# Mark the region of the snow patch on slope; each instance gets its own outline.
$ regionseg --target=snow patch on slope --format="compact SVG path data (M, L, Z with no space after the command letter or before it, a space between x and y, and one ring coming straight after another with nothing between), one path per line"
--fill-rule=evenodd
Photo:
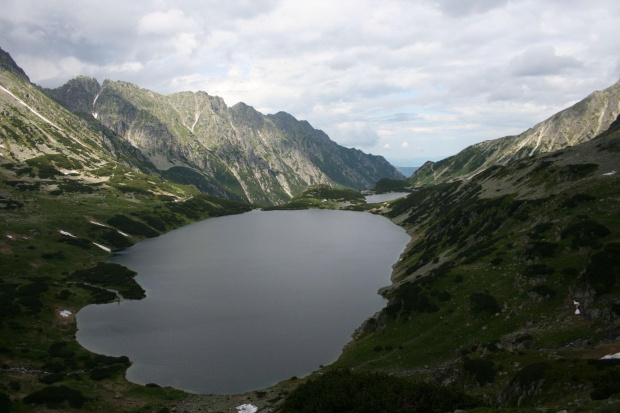
M7 93L33 113L47 123L60 130L62 130L62 129L40 114L20 99L2 86L0 86L0 89Z
M200 115L201 114L197 113L195 115L195 121L192 126L191 129L192 134L194 131L194 129L200 117Z

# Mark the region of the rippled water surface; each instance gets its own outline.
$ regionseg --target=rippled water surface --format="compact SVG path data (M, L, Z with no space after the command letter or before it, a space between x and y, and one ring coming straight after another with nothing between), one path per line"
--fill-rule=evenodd
M137 280L147 292L147 299L110 304L87 306L77 314L79 343L92 351L113 356L127 355L134 362L126 374L131 381L171 386L192 392L232 394L262 388L293 376L302 376L336 359L352 333L363 321L384 306L384 300L376 293L379 288L388 284L392 268L409 239L404 230L382 217L358 212L309 210L291 211L253 212L203 221L142 242L112 257L111 261L124 265L138 272Z

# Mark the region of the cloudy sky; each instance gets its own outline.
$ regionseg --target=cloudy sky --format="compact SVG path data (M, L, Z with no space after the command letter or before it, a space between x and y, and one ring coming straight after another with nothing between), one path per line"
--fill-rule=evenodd
M11 55L36 84L53 88L80 74L97 78L128 81L163 94L186 90L203 91L223 97L230 107L241 100L266 114L284 110L326 132L336 143L384 156L397 165L418 164L419 158L441 159L479 141L519 133L599 89L606 88L620 79L620 4L619 0L183 0L98 0L3 0L0 22L0 46Z

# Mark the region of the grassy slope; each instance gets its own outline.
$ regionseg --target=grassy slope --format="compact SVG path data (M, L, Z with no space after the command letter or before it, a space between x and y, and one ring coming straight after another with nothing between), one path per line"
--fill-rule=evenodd
M23 204L21 208L2 211L3 225L0 241L0 266L3 270L0 284L3 306L0 340L0 361L4 368L0 373L0 383L13 400L16 411L31 411L18 400L47 386L39 381L49 373L58 373L61 380L54 385L65 385L82 392L88 400L84 407L88 410L99 407L106 411L121 411L142 406L163 407L186 396L183 392L170 389L145 388L128 383L123 377L127 364L113 359L99 358L79 346L74 339L76 328L74 314L88 303L111 301L115 296L85 287L79 278L72 277L75 271L90 268L107 257L108 253L92 244L96 242L113 248L109 240L120 242L117 238L104 234L118 234L117 229L128 234L119 238L132 244L146 237L141 232L155 235L200 219L248 210L250 206L199 194L183 202L166 202L155 194L128 191L124 188L141 185L142 181L125 178L123 189L94 187L94 193L68 193L54 195L41 191L20 192L0 181L0 189L4 197ZM85 279L92 284L123 291L129 280L111 284ZM73 315L67 319L60 316L60 310L70 310ZM100 379L95 375L103 369L111 374ZM78 238L61 235L60 230L68 232ZM37 291L27 291L31 285L39 285ZM91 220L105 224L107 228L92 224ZM156 185L168 185L150 178ZM26 372L9 369L24 368ZM159 230L147 225L148 221Z
M10 72L0 71L0 83L43 116L54 121L59 127L53 127L4 92L0 92L0 153L0 331L0 410L4 411L8 396L12 402L12 411L24 412L41 410L41 406L21 401L25 396L52 386L59 395L63 386L81 393L85 401L79 398L50 404L51 408L66 408L83 403L78 410L125 411L155 411L175 404L187 395L181 391L133 385L124 379L124 372L128 366L128 359L99 356L86 351L75 342L75 313L86 304L116 300L116 294L108 292L109 287L128 297L141 297L143 292L133 279L133 273L107 266L102 273L91 269L110 255L95 243L113 250L126 247L147 237L151 237L197 220L250 210L249 205L200 194L194 186L174 184L129 168L122 163L131 154L114 152L126 150L113 137L100 134L93 125L80 119L45 97L33 86L18 79ZM60 317L62 309L71 311L71 317Z
M590 271L595 254L607 251L615 258L620 237L619 179L617 174L605 175L616 168L620 137L617 132L578 147L488 170L470 181L424 188L393 204L389 216L409 230L414 239L395 268L396 284L384 292L391 302L380 315L366 324L360 335L333 366L417 376L429 380L464 388L468 393L483 396L491 406L540 406L588 411L606 405L607 401L592 401L590 395L599 382L620 376L617 366L592 361L620 350L618 335L620 328L620 283L617 258L608 259L594 271ZM575 315L573 300L581 302L581 315ZM475 299L492 296L499 306Z

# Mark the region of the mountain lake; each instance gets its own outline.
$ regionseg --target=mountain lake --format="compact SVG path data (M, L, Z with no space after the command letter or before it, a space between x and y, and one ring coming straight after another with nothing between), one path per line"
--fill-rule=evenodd
M411 193L407 192L389 192L389 193L370 195L365 197L367 203L377 203L389 201L394 200L398 198L405 197Z
M114 356L128 356L133 363L126 373L130 381L142 384L153 383L202 394L234 394L264 388L294 376L301 377L335 361L357 327L385 305L385 300L376 292L379 288L390 284L391 266L396 263L410 238L402 228L383 217L363 212L324 210L253 212L244 214L208 219L141 242L114 254L109 260L138 272L136 279L148 293L146 299L85 306L77 315L79 343L93 352Z

